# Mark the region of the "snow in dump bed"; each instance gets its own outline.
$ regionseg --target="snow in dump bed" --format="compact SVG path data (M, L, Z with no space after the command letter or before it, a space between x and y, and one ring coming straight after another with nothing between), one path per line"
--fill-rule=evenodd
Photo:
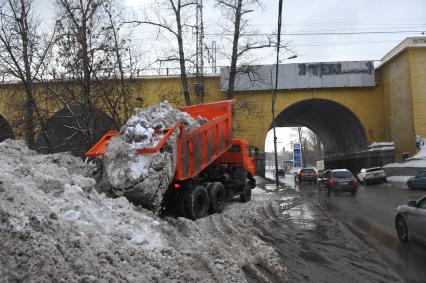
M206 119L202 118L194 119L187 113L176 110L166 101L145 109L136 109L134 114L121 129L120 135L112 139L108 146L103 162L104 166L104 187L102 188L116 196L125 196L130 200L151 209L156 209L161 202L162 196L174 177L176 167L177 149L176 138L179 133L177 131L173 134L160 152L142 155L136 154L136 150L156 146L163 136L161 130L174 127L177 123L184 123L185 131L189 131L205 123Z
M189 131L205 123L205 119L199 117L199 119L194 119L187 113L174 109L168 101L165 101L144 109L135 109L134 114L126 123L126 125L120 130L120 135L125 142L130 144L136 149L151 147L155 146L162 136L155 133L163 129L172 127L180 122L184 124L186 131Z

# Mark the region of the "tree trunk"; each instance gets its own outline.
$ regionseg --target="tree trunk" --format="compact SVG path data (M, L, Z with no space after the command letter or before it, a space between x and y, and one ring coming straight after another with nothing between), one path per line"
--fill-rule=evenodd
M180 2L177 10L175 10L176 21L177 25L177 36L179 52L179 59L181 75L181 79L184 95L185 102L187 106L191 105L191 101L190 96L188 81L186 72L185 59L184 51L183 47L182 30L180 14Z
M24 113L25 133L25 139L29 147L32 148L34 147L34 105L33 88L30 62L29 59L29 49L28 51L29 44L28 31L29 29L27 19L27 14L26 7L25 3L21 0L21 16L19 20L21 27L21 32L23 47L23 57L25 72L25 79L24 84L26 93L26 97Z
M242 0L237 0L237 6L235 12L234 32L233 43L232 53L231 58L231 62L229 76L228 86L227 97L228 99L232 99L234 96L234 87L236 75L236 68L238 56L238 45L240 34L241 13L242 7Z
M91 96L90 92L91 88L90 81L91 76L90 72L88 48L87 39L87 21L86 17L85 12L84 12L81 29L80 34L81 32L81 37L82 59L83 82L83 87L81 91L83 99L84 99L85 106L87 106L90 110L91 108Z

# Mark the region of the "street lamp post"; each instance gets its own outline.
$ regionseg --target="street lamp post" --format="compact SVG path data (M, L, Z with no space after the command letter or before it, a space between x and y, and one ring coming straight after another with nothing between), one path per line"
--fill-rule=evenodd
M276 128L275 107L276 96L278 79L278 63L282 61L279 60L279 56L277 53L277 61L275 65L275 86L273 90L272 97L272 114L273 138L274 148L275 168L275 178L276 188L280 187L279 186L279 177L277 173L278 171L278 162L277 145ZM297 55L293 55L289 57L282 60L288 60L292 59L297 58Z

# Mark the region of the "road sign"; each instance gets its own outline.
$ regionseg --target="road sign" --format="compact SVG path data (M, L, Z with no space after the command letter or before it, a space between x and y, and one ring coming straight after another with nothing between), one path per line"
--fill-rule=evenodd
M293 146L293 167L302 167L302 155L301 144L299 143L294 143Z

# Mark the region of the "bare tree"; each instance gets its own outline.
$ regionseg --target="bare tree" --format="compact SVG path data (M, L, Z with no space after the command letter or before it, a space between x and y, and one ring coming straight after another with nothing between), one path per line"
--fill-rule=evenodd
M45 70L46 60L51 48L52 38L48 41L39 31L39 21L34 17L33 13L32 0L0 0L0 60L3 69L2 72L7 78L19 80L23 85L25 92L25 104L23 113L25 130L24 128L25 139L30 147L34 147L34 133L35 129L34 116L36 115L41 123L41 116L37 107L34 95L34 82L39 75Z
M136 71L135 66L137 60L131 47L131 31L123 33L124 27L124 20L120 7L112 1L104 1L103 6L107 20L103 30L109 35L108 39L108 43L105 47L104 52L108 54L107 59L105 72L102 74L104 79L106 78L109 80L104 80L100 87L96 90L103 94L103 99L104 104L113 118L120 125L122 124L120 112L124 112L124 119L127 120L130 115L130 108L129 104L130 98L130 90L129 81L133 76ZM100 79L99 78L95 72L96 79Z
M298 141L301 145L303 166L305 166L309 163L311 164L315 164L315 162L324 158L324 148L322 142L315 132L305 127L300 126L293 128L297 136Z
M220 7L224 18L228 22L223 24L223 34L232 34L232 49L230 59L229 77L227 91L227 98L231 100L234 96L234 91L235 81L238 73L245 73L250 72L250 69L245 66L239 70L238 66L239 61L250 51L257 49L260 49L277 46L271 40L270 36L264 36L262 39L254 36L256 32L250 28L249 22L247 18L248 14L253 13L256 9L261 8L261 4L259 0L216 0L217 5Z
M303 127L301 126L300 126L296 127L296 128L298 139L299 144L300 142L301 147L302 163L302 167L304 167L306 163L304 152L306 151L307 141L306 137L304 136L305 132Z
M323 159L324 155L324 147L321 140L318 135L314 132L310 130L307 134L308 136L308 140L309 146L312 151L316 153L315 156L316 154L315 159L316 157L318 161L319 160Z
M60 151L72 144L75 149L69 149L79 155L99 138L107 129L119 127L122 108L124 108L125 118L129 117L129 108L128 103L130 91L128 81L131 76L133 64L128 36L120 31L124 22L120 17L118 4L113 0L55 0L57 8L56 22L57 28L56 44L54 50L56 59L50 68L50 74L47 79L53 78L55 83L45 83L51 93L64 108L47 123L44 130L48 132L52 141L52 146L47 150L52 152ZM57 136L59 131L53 131L61 126L60 137ZM108 117L103 111L107 112L112 118Z
M162 61L178 61L180 68L180 76L186 105L191 105L190 93L187 74L186 71L186 61L189 59L185 56L184 43L184 29L192 27L188 22L188 17L184 16L186 10L192 6L196 6L197 2L193 0L164 0L160 1L156 1L153 13L146 13L144 20L135 20L128 23L139 24L146 24L157 27L159 32L164 31L174 36L176 39L178 47L178 56L170 56L166 59L162 59Z

